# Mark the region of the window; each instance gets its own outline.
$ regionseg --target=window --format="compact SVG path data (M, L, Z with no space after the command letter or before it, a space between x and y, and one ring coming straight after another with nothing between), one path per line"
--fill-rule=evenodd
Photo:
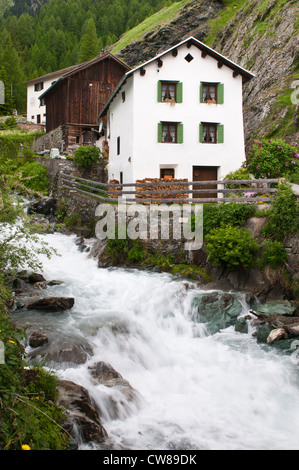
M170 122L162 122L158 124L158 142L163 143L183 143L183 125L182 123Z
M203 103L208 103L223 104L224 102L224 85L221 83L212 83L202 82L200 86L200 102Z
M124 90L122 93L122 102L124 103L126 99L126 94Z
M216 143L224 143L224 127L222 124L212 123L201 123L199 128L200 140L201 143L209 143L207 144Z
M117 137L117 155L120 155L120 137Z
M182 100L183 86L182 82L168 81L158 81L158 102L165 102L182 103Z
M44 86L44 83L43 82L39 82L35 84L34 87L35 92L37 92L43 90Z
M123 184L123 172L120 172L120 184Z
M37 124L40 124L41 122L41 117L39 113L37 116Z
M189 55L188 53L185 57L185 60L189 63L195 58L189 53Z
M43 99L40 99L40 106L45 106L46 104L46 102L45 98L41 98Z
M163 179L171 179L175 177L175 172L174 168L163 168L165 169L160 169L160 178Z

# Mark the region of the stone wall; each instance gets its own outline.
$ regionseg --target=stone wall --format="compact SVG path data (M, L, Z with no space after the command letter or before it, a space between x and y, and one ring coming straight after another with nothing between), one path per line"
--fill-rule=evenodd
M61 154L62 153L63 153L65 149L64 133L63 126L59 126L59 127L52 131L42 136L37 138L33 144L35 152L38 153L42 152L46 150L50 151L53 148L58 148Z
M38 161L47 169L50 181L50 196L57 200L57 208L62 203L67 209L67 216L69 217L74 214L78 214L82 220L82 224L92 227L95 219L95 209L100 202L76 191L64 187L63 178L63 174L84 178L99 182L107 183L107 170L100 165L94 164L89 168L80 169L70 160L60 158L54 159L40 157L35 159Z

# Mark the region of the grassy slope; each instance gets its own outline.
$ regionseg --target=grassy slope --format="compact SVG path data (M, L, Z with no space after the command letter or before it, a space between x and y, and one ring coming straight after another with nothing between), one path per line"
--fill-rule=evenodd
M135 27L124 34L122 36L118 42L114 46L111 52L114 54L118 53L128 45L136 41L141 41L145 35L149 32L154 30L160 26L169 24L172 21L179 16L181 9L191 0L182 0L175 3L170 6L171 7L166 7L161 10L153 15L147 18L141 23Z

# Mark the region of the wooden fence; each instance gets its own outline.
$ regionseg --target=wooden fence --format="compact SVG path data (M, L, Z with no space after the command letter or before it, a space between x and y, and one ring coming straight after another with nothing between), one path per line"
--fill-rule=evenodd
M154 203L210 203L235 201L238 202L270 202L277 191L277 187L278 179L227 180L217 181L187 181L157 182L115 183L105 183L93 181L78 177L62 174L62 180L63 188L74 191L104 202L116 202L117 198L121 198L129 203L131 202L145 204ZM209 197L209 193L213 195L217 194L217 197ZM210 185L215 186L208 189L205 187ZM174 186L180 189L170 189ZM205 188L201 188L204 184Z

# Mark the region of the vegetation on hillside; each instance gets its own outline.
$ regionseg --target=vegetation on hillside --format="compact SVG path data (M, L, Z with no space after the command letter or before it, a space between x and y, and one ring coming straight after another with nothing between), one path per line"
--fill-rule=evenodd
M0 40L2 47L0 51L0 80L4 82L6 94L5 105L0 105L0 115L9 115L15 107L20 114L26 112L26 88L25 81L65 67L86 61L96 56L107 46L115 43L124 32L129 30L157 11L164 7L167 1L168 5L173 4L174 0L127 0L123 2L118 0L55 0L38 2L39 8L33 8L30 0L23 1L14 0L12 7L12 2L1 0L0 7Z

